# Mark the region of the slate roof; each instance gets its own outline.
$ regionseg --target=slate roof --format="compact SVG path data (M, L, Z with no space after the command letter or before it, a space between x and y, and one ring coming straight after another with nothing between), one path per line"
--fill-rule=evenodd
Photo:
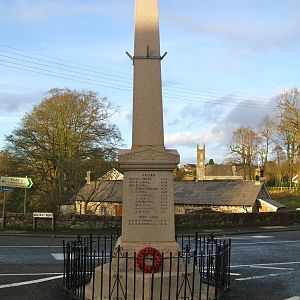
M96 180L98 181L93 181L89 184L84 185L80 190L75 198L75 200L80 200L99 201L118 202L122 202L122 189L123 181L121 180Z
M174 182L174 188L175 204L186 204L195 205L199 204L206 205L238 205L253 206L256 200L261 189L261 185L256 185L251 181L242 181L237 180L233 181L227 181L222 180L218 181L209 181L187 182Z
M219 181L200 181L196 182L192 181L174 181L174 198L175 204L188 205L220 205L253 206L257 198L260 198L267 202L272 201L272 205L277 201L271 200L264 184L256 185L251 181L234 180L232 181L221 180ZM102 181L99 190L94 195L93 200L97 201L122 202L122 187L123 181ZM90 194L95 188L95 182L91 182L91 184L83 187L80 193L83 195ZM84 200L80 197L77 197L76 200ZM277 202L278 208L283 206Z
M231 165L215 164L213 165L206 165L205 168L205 176L234 176L233 170ZM243 176L243 167L241 166L235 166L236 172L236 176Z

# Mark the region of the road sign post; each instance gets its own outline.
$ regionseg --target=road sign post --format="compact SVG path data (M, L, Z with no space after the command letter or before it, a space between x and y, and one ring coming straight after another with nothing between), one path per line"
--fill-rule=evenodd
M33 230L37 229L36 228L36 218L43 218L52 219L51 224L52 230L54 230L54 214L49 212L33 212Z
M33 184L33 182L31 178L23 177L15 177L1 176L0 179L0 190L4 188L5 189L10 187L15 188L24 188L24 204L23 211L25 215L26 213L26 202L27 194L26 189L31 188Z
M24 212L23 212L25 216L26 212L26 203L27 191L26 193L27 189L25 187L24 192L24 207L23 205Z
M23 177L13 177L1 176L0 179L0 186L6 187L19 188L31 188L33 184L33 182L31 178Z
M9 188L3 187L0 186L0 192L3 192L3 201L2 212L1 229L4 229L5 219L5 213L6 197L6 193L8 192L12 192L13 190Z
M1 228L4 229L5 219L5 208L6 196L6 192L4 192L3 195L3 200L2 215L2 220L1 224L2 222L1 226L2 224Z
M9 188L0 186L0 192L12 192L13 190Z

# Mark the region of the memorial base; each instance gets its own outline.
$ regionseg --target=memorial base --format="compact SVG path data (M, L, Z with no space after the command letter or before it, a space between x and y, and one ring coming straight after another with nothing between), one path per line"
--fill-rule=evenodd
M201 281L199 272L193 272L193 270L187 270L187 272L177 272L173 271L169 273L165 272L151 273L150 274L132 270L125 272L123 271L113 270L111 264L106 264L102 267L100 266L95 269L95 274L90 283L86 285L85 294L85 300L109 300L114 299L137 300L153 300L188 299L214 299L215 292L214 288L203 283ZM117 258L112 259L116 260Z

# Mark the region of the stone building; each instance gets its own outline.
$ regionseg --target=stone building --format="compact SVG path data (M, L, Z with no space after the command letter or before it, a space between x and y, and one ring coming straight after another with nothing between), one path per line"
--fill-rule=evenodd
M201 149L198 144L197 147L197 173L196 177L198 181L205 180L242 180L243 178L243 167L241 166L236 165L218 164L206 164L206 160L205 145Z
M285 207L272 199L264 183L256 183L252 181L234 180L230 181L224 180L211 180L209 181L178 181L174 182L174 192L175 214L184 214L201 210L206 211L238 213L265 212L275 212ZM109 180L111 181L93 182L84 186L72 204L72 208L79 214L91 214L117 216L122 215L122 189L123 181L119 180Z
M257 182L240 180L211 180L209 181L203 181L193 182L183 181L174 183L175 203L175 213L182 214L191 212L197 210L220 212L239 213L264 212L275 212L285 207L278 202L271 199L271 197L264 183L257 184Z

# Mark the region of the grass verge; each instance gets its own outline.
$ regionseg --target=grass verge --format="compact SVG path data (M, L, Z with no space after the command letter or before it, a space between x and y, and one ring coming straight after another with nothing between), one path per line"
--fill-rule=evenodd
M272 199L277 201L286 206L285 210L295 210L296 208L300 208L300 194L299 192L295 192L283 191L284 192L271 193L271 195Z

